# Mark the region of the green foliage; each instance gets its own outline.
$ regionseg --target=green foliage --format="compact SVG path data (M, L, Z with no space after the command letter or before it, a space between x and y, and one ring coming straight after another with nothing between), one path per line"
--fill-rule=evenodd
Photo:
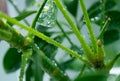
M33 15L31 14L36 13L36 11L25 11L23 12L17 16L15 17L14 18L20 21L21 20L29 16L29 15Z
M63 2L67 8L70 13L74 16L76 17L77 13L78 5L78 0L63 0Z
M4 57L3 61L3 65L6 72L9 73L14 72L20 68L21 62L21 54L23 53L19 52L20 51L15 48L9 48Z
M93 81L97 81L95 80L100 81L107 81L107 79L108 75L106 74L96 73L92 73L92 75L90 74L83 75L83 76L76 79L75 81L89 81L87 80Z
M0 40L4 40L8 42L9 43L11 47L16 47L14 48L10 48L6 53L3 61L3 65L6 72L9 73L14 72L21 67L20 77L19 81L23 81L24 73L26 81L43 81L44 75L46 73L50 75L50 81L89 81L87 80L94 81L107 81L108 77L111 76L109 72L120 55L114 55L117 53L112 54L113 58L112 59L108 58L109 56L108 52L103 48L107 46L107 45L114 44L120 37L120 15L119 17L120 11L115 7L119 5L119 3L118 5L119 0L105 0L99 1L101 0L95 1L86 11L86 7L84 3L84 0L43 0L43 3L40 3L36 0L25 0L25 7L22 12L19 9L13 2L15 1L9 0L11 3L15 8L19 14L19 15L13 18L10 17L0 12ZM31 25L29 27L29 22L26 26L18 21L24 20L26 17L30 17L33 14L36 14L33 20ZM101 37L102 38L98 39L99 36L95 38L94 32L96 34L93 30L93 23L99 27L100 27L99 33L100 32L102 32ZM13 26L16 25L28 31L28 33L26 36L22 36ZM86 34L84 38L84 32L82 35L81 32L82 26L86 24L87 25L89 38L85 38ZM66 20L63 19L63 21L61 21L68 25L65 25L58 20L57 21L58 14L62 14ZM76 72L77 76L74 76L74 79L69 76L69 73L66 73L68 70ZM77 18L78 16L79 10L78 6L80 5L82 10L83 12L83 16L79 18ZM58 48L62 48L60 49L67 51L65 52L62 51L60 57L56 58L56 57L59 53ZM80 44L77 44L73 38L74 34L78 40ZM105 24L108 18L112 19L109 23ZM35 7L40 10L33 10L34 7ZM89 42L84 39L89 39L90 37L90 42ZM106 58L111 60L109 61L111 62L106 61ZM23 21L25 22L25 23L30 21L27 20ZM64 44L67 40L68 45ZM60 12L62 13L58 13L58 10L62 11ZM71 34L67 32L71 30ZM119 81L119 77L115 80ZM27 64L27 68L25 70L25 68ZM79 21L76 19L80 19ZM79 26L81 26L81 30L80 28ZM71 15L68 14L70 13ZM85 19L85 24L84 22ZM65 22L67 21L68 23Z

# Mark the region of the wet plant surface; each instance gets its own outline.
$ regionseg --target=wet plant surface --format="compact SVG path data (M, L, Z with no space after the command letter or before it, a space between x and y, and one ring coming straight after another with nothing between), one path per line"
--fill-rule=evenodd
M16 71L20 69L19 81L23 81L24 76L26 81L43 81L44 74L46 73L50 75L50 81L89 81L87 80L94 81L108 81L111 76L115 76L114 81L119 81L120 76L111 75L110 70L115 67L119 67L119 61L120 54L119 52L120 48L119 44L120 32L120 21L119 0L96 0L87 10L84 0L42 0L40 3L36 0L25 0L25 6L23 10L20 10L16 4L15 5L16 0L8 0L18 13L19 15L13 18L7 15L1 11L0 14L0 37L1 41L6 41L11 46L6 53L3 60L3 64L4 68L7 73L11 73ZM26 30L28 32L26 36L23 36L18 30L13 27L16 25L21 28ZM31 17L34 13L34 17L31 24L26 18ZM82 33L85 26L86 27L86 31L88 35L87 41L86 39L86 34ZM71 73L76 71L76 76L71 77L70 73L68 73L69 69ZM78 7L82 10L83 15L80 18L79 13L80 11ZM96 31L93 29L97 29L98 36L96 36ZM36 7L36 10L31 8ZM79 41L76 44L75 40ZM61 53L58 51L62 49ZM22 20L24 24L20 22Z

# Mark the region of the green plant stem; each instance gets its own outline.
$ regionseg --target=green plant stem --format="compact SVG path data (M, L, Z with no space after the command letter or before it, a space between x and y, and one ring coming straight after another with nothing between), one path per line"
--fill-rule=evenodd
M80 72L79 76L81 76L85 70L86 67L85 63L82 67L81 71Z
M36 14L35 18L34 18L30 27L34 29L35 29L36 24L40 14L42 11L47 1L48 0L44 0L42 4ZM31 39L33 36L30 31L29 33L28 31L28 35Z
M23 77L25 73L25 67L27 63L28 57L29 59L32 53L32 50L30 49L26 49L28 50L24 50L22 56L22 61L21 68L20 72L19 81L23 81Z
M39 60L41 69L46 72L53 78L57 81L71 81L67 75L66 76L63 70L62 72L62 68L61 70L58 66L55 62L55 61L48 58L37 46L38 45L33 44L32 47L35 52L35 54L33 54L38 56L37 60L38 58Z
M101 28L105 19L105 0L101 0L101 6L102 10L101 17Z
M105 30L108 26L111 20L112 19L108 18L103 26L99 36L98 35L98 39L102 39L103 37L103 33L104 35Z
M48 0L44 0L42 4L37 12L35 17L33 21L31 26L29 27L32 27L34 30L35 27L40 14L42 11L45 5Z
M21 12L13 1L14 0L8 0L15 9L16 10L19 15ZM27 20L25 18L24 21L29 27L29 24Z
M81 69L79 74L75 80L73 81L78 81L80 77L82 77L84 70L85 72L86 65L84 64Z
M86 24L88 28L90 35L90 37L92 44L93 47L95 52L97 52L97 47L96 40L92 27L90 20L88 15L87 10L85 6L85 4L83 0L79 0L80 2L81 7L85 18Z
M89 60L92 60L93 58L93 54L89 46L88 45L80 32L77 27L68 14L68 13L65 9L61 2L59 1L61 0L54 0L54 1L64 16L65 18L72 28L73 31L81 44L85 52L85 53Z
M48 37L42 33L35 30L30 27L26 26L23 24L22 24L15 19L11 18L3 13L1 11L0 13L0 17L4 18L13 24L15 24L24 29L32 33L38 37L46 41L47 42L52 44L66 51L73 56L79 59L86 64L89 65L89 62L79 54L76 52L75 52L72 50L66 47L59 43Z
M66 33L58 21L56 21L57 24L59 28L67 39L72 46L74 45L71 40Z

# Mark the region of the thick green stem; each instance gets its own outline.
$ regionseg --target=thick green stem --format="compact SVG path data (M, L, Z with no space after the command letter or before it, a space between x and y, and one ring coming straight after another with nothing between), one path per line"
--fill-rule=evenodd
M85 6L85 4L83 0L79 0L80 2L81 7L85 18L86 24L88 28L90 35L90 37L94 51L97 52L97 45L96 40L93 29L92 30L92 26L88 15L87 10Z
M15 24L24 29L32 33L38 37L46 41L47 42L52 44L66 51L73 56L79 59L85 63L85 64L89 65L89 62L79 54L76 52L75 52L68 48L59 43L48 37L42 33L35 30L30 27L26 26L23 24L22 24L15 19L11 18L3 13L1 11L0 13L0 17L4 18L13 24Z
M21 70L20 71L19 81L23 81L23 79L25 72L25 67L27 63L28 57L29 59L32 53L32 50L30 49L27 50L23 51L22 58Z
M54 0L56 4L60 10L63 14L65 18L72 28L73 31L81 44L85 52L85 53L89 60L92 60L93 58L93 54L90 48L86 42L82 35L75 24L70 17L68 13L65 9L61 2L59 1L61 0Z

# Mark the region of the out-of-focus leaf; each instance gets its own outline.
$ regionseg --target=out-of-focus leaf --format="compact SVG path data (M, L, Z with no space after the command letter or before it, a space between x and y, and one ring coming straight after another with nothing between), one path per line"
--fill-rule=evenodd
M26 81L34 81L32 80L37 81L43 81L43 76L44 72L41 70L40 65L40 58L39 60L38 55L34 55L32 58L32 60L29 60L29 64L26 70L26 78L25 76Z
M119 31L114 29L115 30L110 30L105 32L104 35L103 39L104 41L105 46L106 44L110 44L110 43L114 42L120 38L120 32Z
M24 12L23 12L19 15L15 17L14 18L20 21L21 20L29 16L30 15L34 14L35 13L37 12L35 11L26 11Z
M102 9L101 11L102 6L101 3L102 5L101 1L98 1L96 2L88 9L88 13L91 20L93 22L99 25L102 23L100 22L104 20L101 20L100 16L101 18ZM115 0L106 0L105 3L105 13L110 10L114 7L115 7L116 3L117 4ZM83 20L83 17L80 19Z
M120 81L120 75L119 75L115 81Z
M4 68L7 73L13 72L20 68L21 60L21 52L20 54L16 48L10 48L6 53L4 59L3 60L3 64Z
M73 81L107 81L107 79L108 75L104 73L89 73L91 74L86 74L82 76L79 77L75 80Z
M74 16L76 17L77 13L78 4L78 0L63 0L63 2L67 8L70 13Z
M114 7L116 4L115 0L106 0L105 9L106 10L108 10Z
M39 24L47 27L53 27L55 25L57 13L57 8L53 0L49 0L46 5L45 5L43 10L39 17L38 22Z
M26 81L32 81L33 75L32 65L32 61L30 61L25 73L27 75L25 77Z
M37 0L25 0L26 7L30 7L34 5L35 5L36 1Z
M41 68L41 64L39 55L37 54L33 56L33 61L32 68L35 81L43 81L44 72L43 71Z
M106 32L104 33L104 37L103 38L105 46L107 44L109 44L116 41L120 38L120 15L119 17L120 12L118 11L109 11L106 13L107 17L110 17L111 19L111 21L108 27Z
M111 18L110 24L109 25L108 30L111 29L115 29L113 28L117 29L115 28L120 28L120 14L119 16L120 12L118 11L108 11L107 13L106 11L106 16Z

